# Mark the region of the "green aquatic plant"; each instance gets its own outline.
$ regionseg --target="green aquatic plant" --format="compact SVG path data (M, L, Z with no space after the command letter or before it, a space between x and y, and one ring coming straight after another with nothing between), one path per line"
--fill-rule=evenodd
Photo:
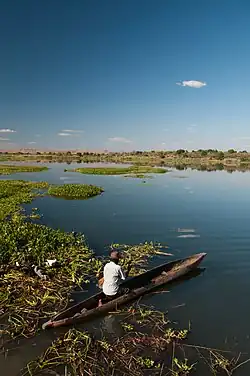
M120 244L113 243L110 247L110 249L114 249L120 251L123 257L120 263L124 270L128 270L128 265L131 264L130 272L130 276L141 274L145 271L145 267L148 261L151 257L161 253L158 249L162 248L161 244L157 243L149 242L134 245Z
M99 195L104 191L103 188L92 185L80 184L63 184L65 185L54 186L50 186L48 190L49 195L63 198L72 199L85 199Z
M189 364L189 362L187 358L184 359L184 361L180 360L179 359L175 357L173 360L173 366L171 371L171 375L174 376L186 376L190 374L193 371L196 364L197 363L191 364Z
M148 166L132 165L134 166L126 167L97 167L93 168L89 167L83 168L69 169L64 171L73 172L78 172L84 174L105 175L123 175L128 174L143 175L149 173L154 173L158 174L161 173L165 173L168 171L164 168L154 167Z
M0 165L0 175L9 175L14 173L29 172L39 172L48 170L48 167L44 166L34 166L16 165L9 165L5 164L7 165Z
M48 182L32 182L20 180L0 180L0 220L5 218L19 209L20 205L24 203L30 203L36 197L40 195L39 191L48 188Z

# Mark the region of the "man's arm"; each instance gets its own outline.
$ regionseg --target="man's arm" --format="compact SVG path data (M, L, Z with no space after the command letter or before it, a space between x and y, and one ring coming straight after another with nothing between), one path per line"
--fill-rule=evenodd
M123 271L120 265L119 268L119 274L121 279L124 280L126 279L125 273Z

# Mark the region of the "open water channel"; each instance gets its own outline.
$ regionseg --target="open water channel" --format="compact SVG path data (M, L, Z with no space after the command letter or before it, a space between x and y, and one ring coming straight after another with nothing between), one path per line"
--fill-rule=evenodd
M188 343L226 349L235 349L239 352L250 352L250 293L250 173L217 171L213 172L202 172L190 170L182 171L171 170L166 174L155 175L144 183L140 179L126 178L119 176L97 176L66 172L67 164L49 164L50 170L46 172L27 174L16 174L7 178L49 182L58 184L71 183L82 183L100 185L106 190L102 195L85 201L66 200L48 197L38 199L27 207L38 207L43 216L42 222L51 227L82 232L86 235L89 245L99 254L106 252L110 243L138 243L146 241L156 241L169 246L168 252L174 253L173 257L159 256L154 259L155 264L201 252L207 252L207 256L202 264L206 269L203 273L196 277L172 287L169 293L158 294L143 298L142 303L153 305L158 309L169 311L170 318L179 323L182 328L187 328L190 320L192 330ZM1 359L0 374L4 376L16 376L26 362L39 355L49 344L55 333L48 331L10 353L6 359ZM115 318L111 319L104 318L101 325L115 332L117 325ZM250 365L246 365L236 374L241 375L249 375ZM72 168L82 166L71 164ZM177 229L187 229L185 233Z

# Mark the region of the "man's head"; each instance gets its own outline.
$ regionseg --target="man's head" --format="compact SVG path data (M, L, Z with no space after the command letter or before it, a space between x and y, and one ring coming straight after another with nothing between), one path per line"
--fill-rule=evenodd
M110 253L110 257L111 261L113 261L117 263L118 263L118 262L121 257L120 253L118 252L120 251L112 250Z

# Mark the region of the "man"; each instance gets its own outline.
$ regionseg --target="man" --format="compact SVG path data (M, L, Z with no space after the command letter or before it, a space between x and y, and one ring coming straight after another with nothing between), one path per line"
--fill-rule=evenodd
M118 251L111 251L110 256L110 262L105 265L103 273L104 281L103 286L103 290L104 294L108 297L113 297L118 294L120 282L126 278L124 273L120 265L117 264L119 264L120 254Z
M104 266L103 275L103 280L104 280L102 288L103 288L103 291L107 298L113 299L118 296L121 291L120 288L120 282L126 278L125 274L119 264L120 255L118 251L113 250L110 254L110 262L109 262ZM99 306L101 306L103 302L99 301Z

